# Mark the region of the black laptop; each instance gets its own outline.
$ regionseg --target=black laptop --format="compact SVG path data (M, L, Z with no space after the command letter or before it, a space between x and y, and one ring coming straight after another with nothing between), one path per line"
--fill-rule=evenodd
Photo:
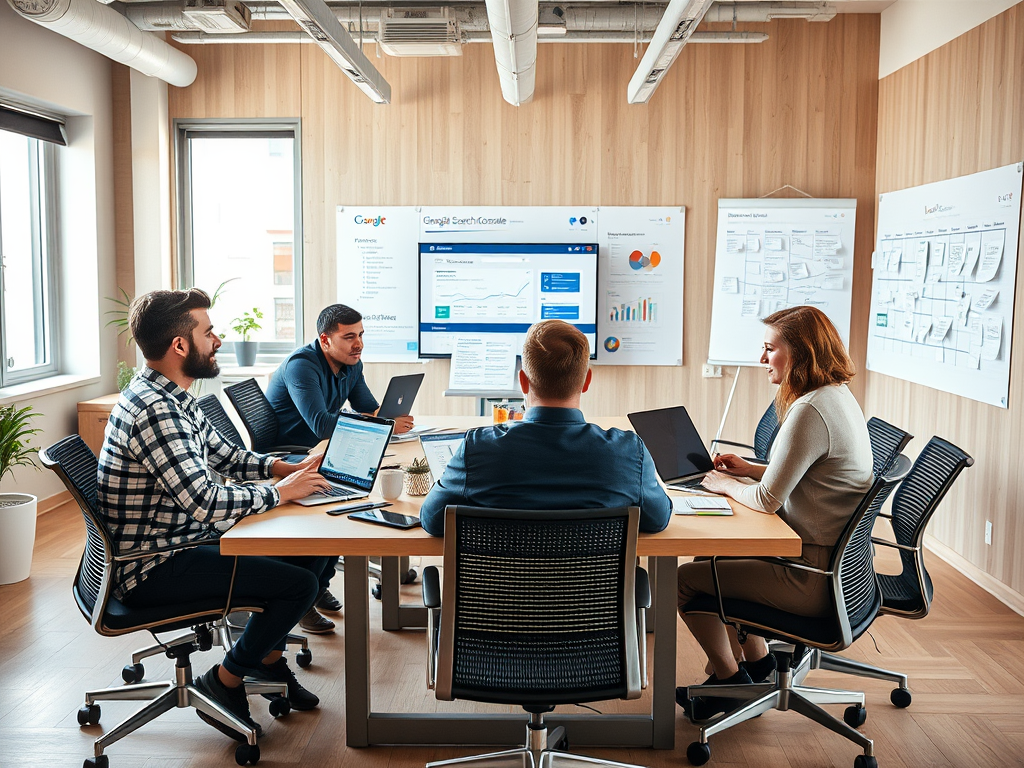
M410 414L414 402L425 375L421 373L392 377L377 414L378 418L393 419Z
M627 414L631 424L650 452L659 475L668 487L685 490L702 489L700 483L705 474L714 469L714 463L685 408L678 406L669 408Z

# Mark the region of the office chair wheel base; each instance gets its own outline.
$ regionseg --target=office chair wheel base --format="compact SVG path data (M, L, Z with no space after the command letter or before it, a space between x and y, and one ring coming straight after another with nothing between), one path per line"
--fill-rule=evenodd
M698 766L704 765L710 760L711 754L710 746L706 743L694 742L687 747L686 756L691 765Z
M194 628L196 636L196 643L200 651L209 651L213 645L213 635L208 625L201 625Z
M404 574L403 574L399 582L404 585L407 584L411 584L415 582L418 575L416 569L411 568Z
M866 708L853 705L846 708L843 715L843 719L846 724L854 728L858 728L863 725L867 718L867 713Z
M371 589L371 594L373 598L379 601L382 599L382 594L381 587L380 583L376 583Z
M912 701L912 694L908 689L898 688L891 691L890 696L890 700L893 705L899 708L905 708L909 707Z
M78 722L80 726L95 725L99 723L101 712L99 705L94 704L90 705L84 705L80 707L77 713Z
M285 716L289 714L291 710L291 706L289 700L283 696L275 698L270 702L269 709L270 714L276 718Z
M90 758L88 758L84 761L83 768L109 768L109 760L107 755L100 755Z
M312 653L308 648L304 648L296 653L296 662L300 668L308 668L312 663Z
M862 755L858 755L855 759L854 764L854 768L877 768L878 764L876 759L874 756Z
M123 667L121 675L124 682L128 684L135 684L140 682L144 679L145 669L143 664L138 663L136 664L130 664Z
M260 749L258 745L251 745L244 743L238 746L235 751L235 761L237 765L242 766L247 764L256 765L260 758Z

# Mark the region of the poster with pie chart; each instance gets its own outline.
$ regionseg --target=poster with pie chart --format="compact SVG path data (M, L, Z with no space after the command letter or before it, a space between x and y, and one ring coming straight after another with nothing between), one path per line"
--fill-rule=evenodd
M677 366L682 364L683 268L685 210L678 207L601 207L598 214L599 270L598 325L598 365L632 365Z

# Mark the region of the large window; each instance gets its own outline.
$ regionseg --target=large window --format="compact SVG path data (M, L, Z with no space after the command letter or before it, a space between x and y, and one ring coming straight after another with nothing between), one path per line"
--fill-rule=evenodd
M255 308L263 313L262 329L248 338L260 342L259 354L264 362L272 362L293 350L301 341L301 262L300 153L297 122L177 121L177 136L180 227L180 282L182 287L197 286L212 294L223 285L211 313L216 330L225 335L226 351L239 338L231 328L232 320Z
M55 179L56 149L53 144L0 128L0 275L0 358L0 387L53 375L58 370L53 331L55 325L53 279L55 263Z

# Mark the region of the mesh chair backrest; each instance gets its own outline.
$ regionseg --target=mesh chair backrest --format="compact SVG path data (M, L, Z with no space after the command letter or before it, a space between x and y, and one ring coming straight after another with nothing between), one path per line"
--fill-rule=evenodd
M913 435L876 417L872 417L867 423L873 458L873 470L876 476L880 476L888 472L905 446L909 443Z
M753 444L755 457L763 461L767 461L771 446L779 429L779 422L774 401L772 401L760 420L755 431Z
M39 452L42 464L55 472L79 505L83 515L87 534L85 548L74 584L73 591L77 602L84 615L91 620L102 589L104 572L110 559L111 543L98 517L97 488L98 460L79 435L72 435Z
M958 447L939 437L932 437L915 461L909 473L893 496L892 511L892 524L897 543L916 548L922 547L924 531L931 517L953 483L964 469L973 465L974 459ZM905 572L916 568L916 558L913 552L900 551Z
M635 566L635 532L631 538L629 510L549 512L549 519L530 513L459 508L456 513L455 586L452 680L452 697L486 701L554 704L626 697L627 688L626 653L626 612L636 613L632 587L626 591L626 565Z
M832 569L836 576L844 607L845 619L849 621L852 642L869 625L881 606L881 594L873 567L872 530L877 514L876 498L887 486L891 488L903 479L903 475L877 476L871 487L861 500L855 512L839 540L833 554Z
M275 412L255 379L249 379L223 388L224 392L233 404L249 434L252 451L260 453L273 449L277 445L278 421Z
M238 447L244 448L244 443L234 424L223 407L218 397L214 394L210 393L198 399L197 404L203 413L221 437L227 442Z

